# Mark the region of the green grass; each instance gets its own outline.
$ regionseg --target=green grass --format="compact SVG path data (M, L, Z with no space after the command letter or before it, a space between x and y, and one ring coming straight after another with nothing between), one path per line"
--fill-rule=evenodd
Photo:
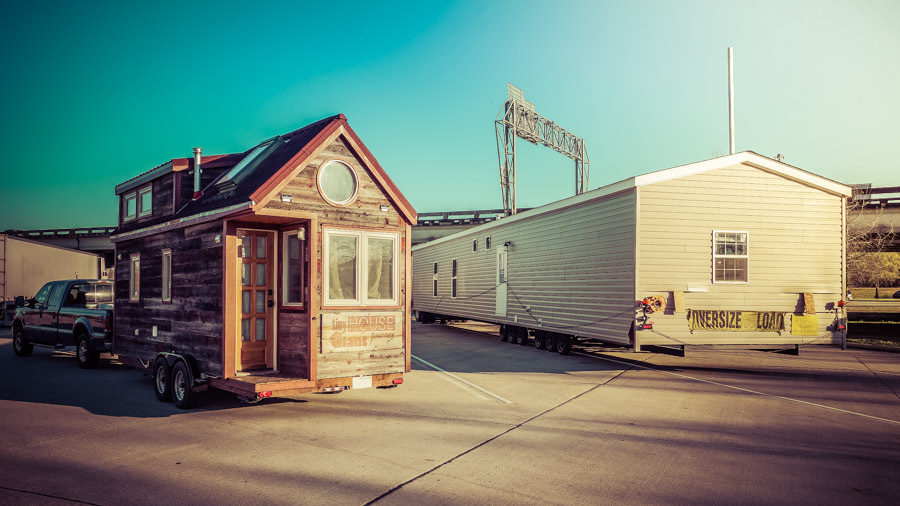
M848 289L852 294L852 300L858 300L875 299L875 287L853 287ZM900 288L896 287L883 287L878 289L879 293L880 299L891 298L893 294Z

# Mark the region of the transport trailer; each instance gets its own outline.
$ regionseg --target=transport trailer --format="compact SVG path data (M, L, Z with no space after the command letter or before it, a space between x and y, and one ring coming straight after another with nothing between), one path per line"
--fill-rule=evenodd
M852 191L846 186L749 151L638 176L413 247L413 310L420 321L467 319L500 324L501 340L534 346L567 353L575 339L593 339L632 347L637 352L644 346L739 345L777 347L810 344L844 344L846 336L845 291L846 200Z
M398 386L410 368L410 231L416 213L341 114L262 142L242 153L206 156L196 147L193 158L174 159L115 187L119 200L119 227L112 237L116 247L114 351L123 362L150 369L157 398L187 409L197 402L197 393L212 387L232 392L249 401L308 392L333 392L349 389Z

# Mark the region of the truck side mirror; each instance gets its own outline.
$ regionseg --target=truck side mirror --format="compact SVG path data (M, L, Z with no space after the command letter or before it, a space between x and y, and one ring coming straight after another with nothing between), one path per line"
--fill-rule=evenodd
M20 295L15 297L15 305L18 307L24 307L25 303L25 300L24 296Z

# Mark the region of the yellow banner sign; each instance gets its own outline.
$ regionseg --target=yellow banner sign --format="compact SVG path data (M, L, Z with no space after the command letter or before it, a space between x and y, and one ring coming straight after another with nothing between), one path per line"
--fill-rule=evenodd
M796 335L813 336L818 335L818 318L816 314L798 315L792 315L791 324L791 334Z
M372 350L386 348L394 348L402 346L402 334L403 312L380 312L376 313L362 312L339 312L337 313L324 313L320 315L322 323L321 352L350 351Z
M725 310L695 310L691 309L688 315L690 330L733 331L755 332L770 331L781 331L785 330L784 313L778 312L760 312Z

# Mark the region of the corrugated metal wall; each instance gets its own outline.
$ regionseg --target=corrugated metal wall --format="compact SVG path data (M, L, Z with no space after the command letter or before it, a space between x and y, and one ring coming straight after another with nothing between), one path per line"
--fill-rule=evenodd
M750 344L759 343L838 343L840 338L832 335L833 314L825 306L841 299L843 259L842 244L843 198L753 167L739 165L640 187L638 293L639 298L659 293L668 299L666 314L653 314L654 330L677 340L692 343ZM674 291L683 291L685 309L803 312L803 292L814 293L820 336L791 336L789 315L785 318L786 330L779 335L773 332L690 331L686 313L674 313ZM713 284L712 230L745 231L749 233L749 283ZM642 331L638 333L639 344L679 344L656 333Z
M3 261L5 296L10 299L19 295L31 297L48 281L79 278L86 279L98 278L103 268L102 258L96 254L62 248L43 244L6 235L5 257Z
M635 191L630 189L622 193L601 197L568 207L506 219L473 229L458 237L416 247L413 251L413 310L498 323L505 323L627 343L629 327L633 318L635 257ZM497 291L497 253L508 243L507 317L495 315ZM452 260L457 260L457 298L451 296ZM433 261L438 263L438 292L436 297L432 295ZM491 237L491 249L487 251L485 238ZM473 241L477 241L477 251L473 251Z

